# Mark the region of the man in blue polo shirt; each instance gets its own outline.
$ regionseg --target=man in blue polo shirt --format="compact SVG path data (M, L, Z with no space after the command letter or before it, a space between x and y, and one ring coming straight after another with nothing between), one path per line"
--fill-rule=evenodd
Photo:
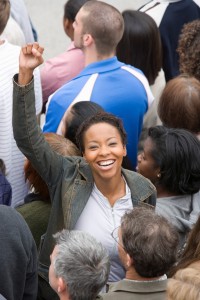
M77 14L74 24L74 42L75 46L83 50L85 57L85 67L83 71L71 81L64 85L51 96L49 100L46 118L46 122L44 128L44 132L59 132L59 127L62 123L61 121L66 111L77 101L86 100L95 102L102 106L106 111L118 116L122 119L128 135L128 143L127 147L128 157L131 162L131 167L135 169L137 154L137 146L143 122L143 117L147 110L153 99L147 80L140 70L122 63L118 61L115 55L115 49L122 36L124 28L123 18L120 12L112 6L100 1L91 1L84 4Z

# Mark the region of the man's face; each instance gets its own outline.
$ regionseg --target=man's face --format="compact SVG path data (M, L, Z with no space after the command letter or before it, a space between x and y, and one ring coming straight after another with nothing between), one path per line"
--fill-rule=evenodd
M58 249L57 250L57 246L55 246L53 251L51 255L50 256L50 261L51 263L49 269L49 283L53 290L54 289L57 293L58 287L58 279L55 274L54 265L54 261L56 257Z
M84 48L83 41L83 21L82 21L85 14L83 10L84 9L80 9L75 18L75 20L73 24L74 32L74 43L75 47L80 48L78 49L82 49Z

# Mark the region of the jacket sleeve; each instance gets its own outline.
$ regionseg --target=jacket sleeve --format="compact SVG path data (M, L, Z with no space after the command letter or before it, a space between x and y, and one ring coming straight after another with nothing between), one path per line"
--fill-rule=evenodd
M31 162L36 170L47 184L50 187L56 186L59 179L63 173L63 160L66 159L66 164L68 166L67 162L69 161L69 168L75 168L73 158L64 158L60 155L54 152L44 138L40 128L37 123L36 117L35 106L34 83L33 79L29 84L25 86L21 86L17 84L18 79L18 75L15 74L13 84L14 84L13 91L13 129L14 137L16 141L17 145L22 152Z

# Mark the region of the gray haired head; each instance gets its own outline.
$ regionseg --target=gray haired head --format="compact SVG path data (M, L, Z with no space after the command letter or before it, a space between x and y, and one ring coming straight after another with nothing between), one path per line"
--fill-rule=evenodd
M86 232L63 230L52 236L55 238L57 247L57 254L53 263L56 276L62 278L67 285L70 298L74 300L94 300L100 291L106 283L108 278L110 268L109 257L107 252L99 242Z

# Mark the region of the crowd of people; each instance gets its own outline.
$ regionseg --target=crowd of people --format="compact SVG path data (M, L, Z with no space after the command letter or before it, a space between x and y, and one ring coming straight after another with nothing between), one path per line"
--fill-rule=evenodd
M152 299L157 300L198 300L200 293L200 140L200 2L191 0L167 1L151 1L138 10L127 10L120 13L117 8L102 1L94 0L68 0L64 7L63 28L72 43L66 51L45 62L43 58L44 47L37 41L37 34L23 1L0 0L0 160L0 300L93 300L97 299L106 300ZM40 112L45 113L45 123L43 127L40 123Z

